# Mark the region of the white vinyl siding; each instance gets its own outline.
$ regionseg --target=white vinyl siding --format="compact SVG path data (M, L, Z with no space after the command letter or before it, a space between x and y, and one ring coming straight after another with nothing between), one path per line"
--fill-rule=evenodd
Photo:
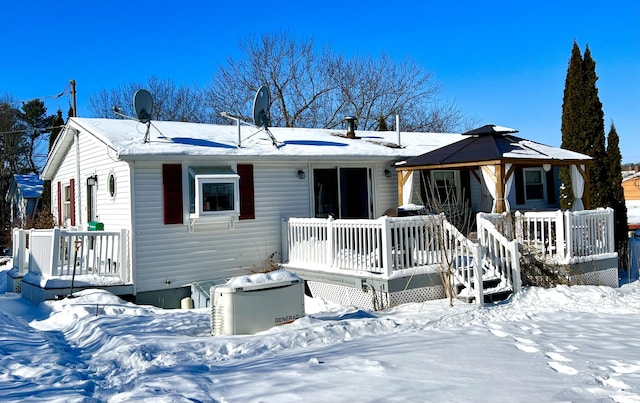
M138 292L167 289L188 285L192 282L230 277L267 267L271 256L275 253L274 260L281 261L281 224L284 217L310 217L311 212L309 164L304 163L279 163L273 162L253 163L254 181L255 219L234 221L232 229L227 223L205 224L196 224L193 231L189 231L189 225L163 225L162 187L162 162L136 162L134 175L135 201L135 247L136 287ZM393 175L389 178L384 177L382 169L374 169L374 194L385 200L384 209L374 208L379 217L387 207L386 202L395 207L397 185ZM183 166L203 166L203 161L183 161ZM298 177L298 169L306 173L304 180ZM239 165L250 161L237 161Z
M297 177L297 170L305 167L298 164L253 164L254 175L255 219L235 221L230 229L228 223L196 224L191 233L188 225L166 226L163 222L161 163L136 163L134 178L136 209L135 220L137 288L139 292L184 286L194 281L222 278L246 273L247 270L258 270L267 266L271 255L276 252L275 260L280 261L281 239L281 218L286 217L309 217L309 200L308 179L302 180Z

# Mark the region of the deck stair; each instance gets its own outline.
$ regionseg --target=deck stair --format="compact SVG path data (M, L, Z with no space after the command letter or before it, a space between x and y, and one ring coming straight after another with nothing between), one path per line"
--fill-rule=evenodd
M466 302L475 302L480 300L484 303L498 302L506 299L513 293L520 289L520 280L519 249L517 243L502 235L494 223L479 216L478 225L477 242L471 241L456 230L456 237L465 237L465 250L474 252L465 256L458 254L453 258L452 279L452 288L457 298ZM477 277L480 277L482 286L478 287ZM455 248L453 254L458 252L458 248Z

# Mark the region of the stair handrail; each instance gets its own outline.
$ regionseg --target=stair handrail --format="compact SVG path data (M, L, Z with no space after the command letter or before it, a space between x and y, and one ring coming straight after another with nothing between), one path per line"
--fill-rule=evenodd
M483 267L488 266L501 280L500 287L510 288L514 294L520 291L522 282L521 278L519 244L517 239L510 240L499 231L493 223L485 218L485 213L478 213L476 219L478 231L479 257L479 264Z
M451 256L461 263L460 271L456 270L452 270L452 280L457 281L469 290L470 296L474 297L477 303L482 304L484 300L482 284L482 272L479 268L478 244L473 242L464 235L451 223L442 215L443 230L449 235L450 244L453 243L453 251L467 252Z

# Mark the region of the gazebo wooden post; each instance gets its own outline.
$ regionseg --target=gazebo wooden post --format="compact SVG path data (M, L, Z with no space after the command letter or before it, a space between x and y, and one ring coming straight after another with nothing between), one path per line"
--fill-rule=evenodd
M496 212L500 213L504 212L505 208L504 197L504 190L505 186L504 181L504 164L500 163L495 165L496 179Z
M397 190L398 198L398 206L402 206L404 203L404 186L408 179L411 178L411 175L413 171L409 170L403 171L404 170L399 170L397 171L398 177L398 192Z
M403 202L403 184L404 186L403 179L403 171L399 170L397 172L397 189L398 201L397 199L398 206L401 206Z

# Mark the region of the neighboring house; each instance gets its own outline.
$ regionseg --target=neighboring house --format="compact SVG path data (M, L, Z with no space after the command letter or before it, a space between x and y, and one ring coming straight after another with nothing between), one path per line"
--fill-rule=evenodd
M174 122L151 122L149 126L132 120L71 118L53 146L42 174L52 185L52 212L60 228L85 230L95 228L121 232L126 256L119 259L137 302L166 306L178 306L181 299L191 294L191 286L202 281L221 279L266 269L288 258L288 241L283 234L287 219L294 217L374 220L400 205L420 204L421 178L412 175L416 191L399 191L399 179L408 182L402 172L396 173L396 164L467 138L459 134L376 132L349 132L339 129L271 128L267 131L253 126L229 126ZM546 209L557 207L557 176L554 170L545 169L541 160L530 161L509 194L519 209ZM492 203L486 203L480 181L469 181L469 176L455 170L433 175L433 192L445 181L458 189L469 185L473 211L491 211ZM75 252L70 248L63 258L83 252L77 243ZM527 195L521 204L517 199L519 191ZM483 177L478 167L474 177ZM95 236L88 236L89 242L93 246ZM564 163L556 158L553 165Z
M11 222L13 227L22 227L27 223L29 219L33 219L36 213L42 210L42 197L44 181L36 174L24 175L19 175L15 174L12 178L6 197L10 205Z
M638 166L632 171L623 177L622 183L627 211L627 218L629 233L629 261L630 265L628 274L626 280L631 281L638 279L639 275L640 257L640 172L638 172Z
M629 175L628 175L622 180L622 184L624 195L626 201L636 200L640 200L640 172L635 172Z

